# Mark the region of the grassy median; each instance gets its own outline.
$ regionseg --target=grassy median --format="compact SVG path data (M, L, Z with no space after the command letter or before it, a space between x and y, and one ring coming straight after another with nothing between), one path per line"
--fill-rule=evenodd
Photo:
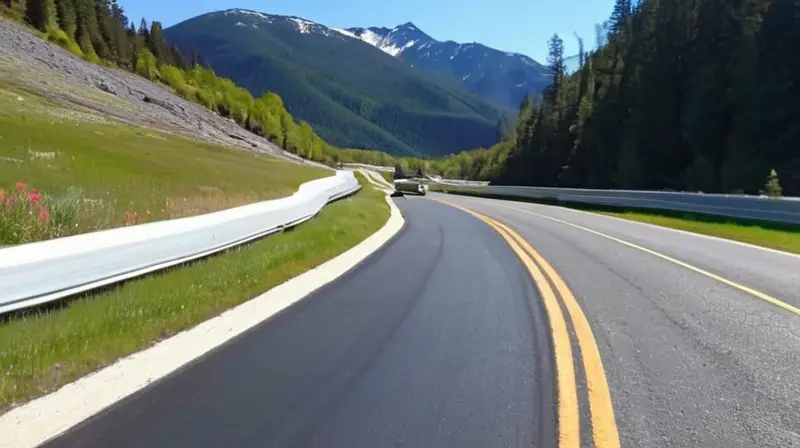
M359 193L329 205L318 216L290 231L268 237L256 243L189 265L128 283L109 291L76 299L60 309L17 315L0 324L0 412L37 396L43 395L65 384L174 334L202 322L342 253L382 227L388 219L389 209L382 193L373 188L361 175L357 175L363 187Z
M157 220L198 214L292 194L302 182L333 174L327 170L294 164L265 156L122 124L93 113L66 108L20 89L0 84L0 219L0 244L14 244Z
M744 219L697 213L658 210L625 208L561 201L532 199L488 194L475 189L448 193L479 197L483 197L566 207L645 223L743 242L769 248L800 254L800 225L786 224L760 220ZM445 187L437 186L435 191L446 191Z
M392 172L379 171L380 175L390 184L393 184L394 180L394 173Z

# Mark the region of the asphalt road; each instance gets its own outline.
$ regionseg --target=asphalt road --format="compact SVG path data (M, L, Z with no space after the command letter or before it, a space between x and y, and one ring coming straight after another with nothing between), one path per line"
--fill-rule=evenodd
M396 238L350 273L205 357L123 401L46 445L54 447L391 447L499 447L554 446L556 442L555 394L551 346L546 315L532 280L504 240L481 221L461 211L420 197L397 198L396 202L408 223Z
M500 220L522 235L558 271L580 303L592 327L606 370L622 446L632 447L800 447L800 317L742 291L654 255L548 218L554 218L588 228L661 253L800 308L800 258L714 239L567 209L524 203L434 194L430 196L453 202Z
M201 446L456 447L556 446L556 397L551 336L539 294L514 253L496 232L471 215L431 200L442 198L500 220L524 237L558 272L577 299L591 326L604 365L622 447L800 447L800 316L736 287L743 286L800 307L800 257L635 223L548 206L429 193L428 197L397 198L408 224L397 238L351 273L208 356L135 395L51 443L55 447ZM576 359L583 446L593 446L588 426L584 373ZM648 249L688 264L682 266L641 249ZM640 246L634 248L590 230ZM708 271L716 280L689 267Z

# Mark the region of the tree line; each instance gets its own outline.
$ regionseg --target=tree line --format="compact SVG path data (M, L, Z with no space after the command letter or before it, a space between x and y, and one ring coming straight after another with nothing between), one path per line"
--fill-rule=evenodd
M800 39L800 0L639 0L617 0L611 18L598 30L598 50L585 53L581 44L581 67L574 75L565 73L563 40L556 34L550 41L548 62L552 73L551 85L540 95L523 100L513 134L503 144L512 148L494 183L570 187L653 189L753 194L782 192L800 196L800 61L795 52Z

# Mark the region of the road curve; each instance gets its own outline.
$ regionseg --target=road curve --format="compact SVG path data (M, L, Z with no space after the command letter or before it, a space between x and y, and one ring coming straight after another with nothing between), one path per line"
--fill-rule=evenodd
M480 220L454 208L419 197L397 198L407 226L386 246L349 273L257 327L166 378L155 383L45 445L52 447L308 447L519 447L556 445L555 381L547 317L532 279L503 238Z
M800 257L687 233L551 206L449 195L431 194L431 198L449 201L495 218L521 234L562 276L585 312L597 341L607 375L622 447L800 447L800 316L789 308L800 307ZM764 298L775 298L787 307L782 308Z

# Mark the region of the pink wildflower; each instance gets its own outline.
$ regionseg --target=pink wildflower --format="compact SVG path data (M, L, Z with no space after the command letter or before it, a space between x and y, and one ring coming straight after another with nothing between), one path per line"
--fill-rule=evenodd
M128 225L132 225L137 223L139 219L138 213L129 211L126 211L124 215L124 222L126 226Z
M16 189L20 191L22 191L26 189L26 185L25 184L21 182L17 182L16 185Z
M49 213L47 209L43 207L39 210L38 216L41 222L46 222L49 220Z
M38 193L36 189L32 189L28 195L28 199L30 202L37 203L41 200L41 195Z

